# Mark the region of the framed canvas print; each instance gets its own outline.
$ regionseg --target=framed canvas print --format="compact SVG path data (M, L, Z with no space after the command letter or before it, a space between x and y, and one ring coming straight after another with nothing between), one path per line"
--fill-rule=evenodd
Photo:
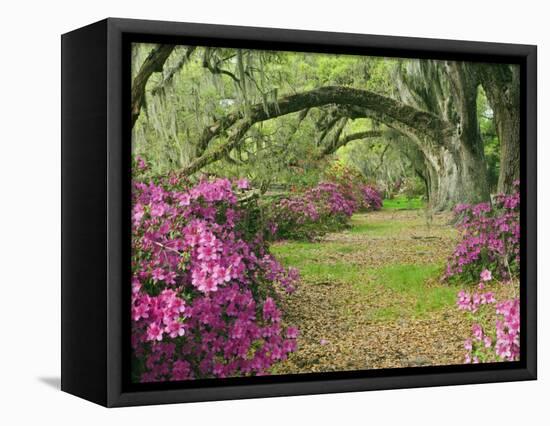
M107 406L119 406L536 379L536 46L117 19L107 19L62 36L62 390Z

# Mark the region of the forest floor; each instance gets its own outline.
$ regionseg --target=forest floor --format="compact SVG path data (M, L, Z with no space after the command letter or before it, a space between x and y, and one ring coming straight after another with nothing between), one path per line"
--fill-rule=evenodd
M279 242L272 247L273 252L285 265L297 267L301 271L302 280L295 292L281 300L286 323L299 328L298 351L273 368L273 374L283 374L458 364L464 363L464 340L470 335L470 324L464 314L456 308L456 295L461 287L440 281L446 260L455 245L457 234L451 223L450 214L437 214L429 219L420 204L388 201L381 211L353 215L349 230L327 235L318 242Z

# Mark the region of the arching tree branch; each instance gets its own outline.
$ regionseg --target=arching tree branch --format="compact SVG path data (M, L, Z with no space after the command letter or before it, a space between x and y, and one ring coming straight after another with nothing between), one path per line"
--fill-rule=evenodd
M367 113L371 113L377 120L386 124L399 124L411 132L416 132L435 141L443 140L445 133L454 131L451 125L434 114L409 106L391 98L368 91L340 86L328 86L280 98L276 103L272 103L267 106L261 103L250 106L248 117L252 124L296 112L305 109L332 104L364 108ZM227 115L205 128L197 144L197 151L199 155L203 153L212 139L229 129L239 121L244 119L244 114L240 112L234 112Z
M206 153L192 161L189 165L182 170L182 175L190 175L200 170L207 165L224 158L231 150L237 147L243 140L246 133L255 122L254 122L249 119L243 119L236 124L232 130L232 132L227 141L222 145Z
M155 72L161 72L163 68L164 64L175 47L174 45L160 45L152 50L144 61L132 83L131 94L131 126L133 127L138 118L144 102L146 84L151 75Z
M196 46L189 46L174 67L170 68L166 74L161 82L152 89L151 94L155 95L164 90L167 85L170 84L176 73L178 73L182 68L189 60L191 56L196 49Z
M336 152L340 148L355 140L367 139L371 138L382 137L384 132L380 130L369 130L360 132L352 133L339 138L335 143L328 144L319 154L318 159Z
M260 104L251 105L247 116L240 119L242 113L233 113L226 116L208 128L208 134L214 137L224 129L233 127L228 139L224 144L209 152L203 153L182 170L184 174L189 175L194 173L203 167L222 158L229 152L240 144L247 131L256 123L303 110L309 108L332 104L363 108L366 112L374 111L378 121L391 125L400 124L411 132L420 134L423 138L427 137L436 142L445 140L446 133L453 131L449 124L433 114L412 107L390 98L368 91L338 86L328 86L317 89L284 97L278 100L276 104L271 104L267 106Z

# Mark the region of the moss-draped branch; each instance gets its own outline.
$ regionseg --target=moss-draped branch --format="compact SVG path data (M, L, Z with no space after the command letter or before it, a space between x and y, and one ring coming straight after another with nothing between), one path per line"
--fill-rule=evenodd
M396 100L370 91L340 86L328 86L283 97L276 102L266 105L262 103L251 105L246 114L242 112L232 112L206 127L202 133L197 144L199 156L186 167L182 172L188 175L194 173L210 163L217 161L240 144L243 137L251 126L256 123L315 107L320 107L331 104L363 108L367 113L372 112L378 120L392 127L399 125L410 132L419 134L423 139L428 138L434 141L444 141L446 136L454 130L450 124L433 114L402 103ZM209 151L205 152L211 140L224 132L228 132L228 138L224 144Z
M147 82L154 72L161 72L166 61L174 49L175 45L161 45L154 48L149 54L141 66L137 74L132 83L131 92L131 126L133 127L139 116L145 99L145 90Z
M353 133L340 137L328 144L324 146L320 153L319 152L318 158L322 158L335 152L341 147L342 147L353 141L358 140L374 138L382 137L385 132L380 130L367 130L365 131L357 132Z

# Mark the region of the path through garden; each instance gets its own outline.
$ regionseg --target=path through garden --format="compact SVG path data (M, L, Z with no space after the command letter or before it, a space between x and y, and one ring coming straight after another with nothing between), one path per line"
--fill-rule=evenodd
M273 373L294 373L459 364L464 362L464 341L470 334L469 324L462 312L456 310L456 297L459 287L439 281L444 265L455 244L457 235L448 212L427 217L419 202L409 202L405 200L388 200L381 211L356 214L352 217L351 228L342 232L327 235L318 242L283 242L273 245L273 252L285 265L298 267L302 276L302 281L296 292L282 299L285 321L300 328L299 350L290 356L288 360L274 367Z

